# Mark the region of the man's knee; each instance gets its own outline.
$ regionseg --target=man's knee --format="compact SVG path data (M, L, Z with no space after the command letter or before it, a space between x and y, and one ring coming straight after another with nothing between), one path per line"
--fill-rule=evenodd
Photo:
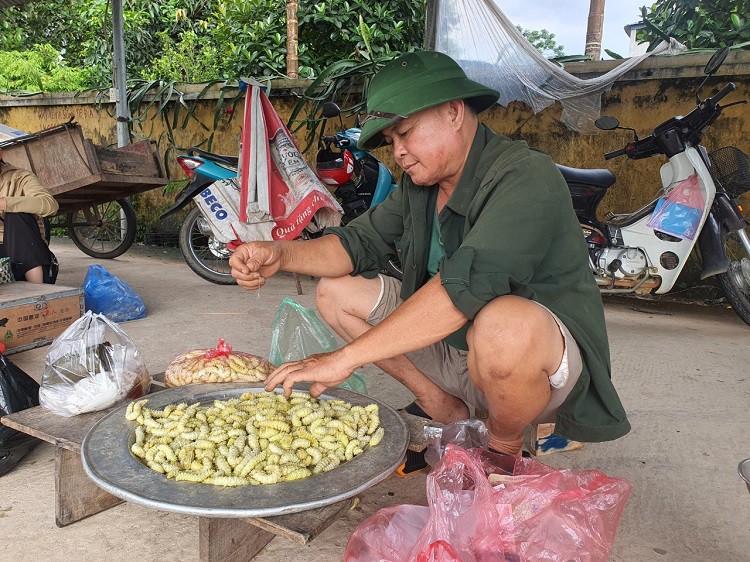
M325 320L333 327L333 323L337 323L342 314L365 320L377 303L381 290L381 282L379 278L368 279L360 276L346 276L331 278L322 278L318 284L316 295L318 309Z
M476 354L478 364L487 368L481 370L494 377L502 378L515 371L519 363L531 364L539 362L544 340L549 332L549 322L555 320L543 308L524 298L512 296L503 296L495 299L489 303L477 314L467 335L470 352Z
M324 277L318 282L316 290L316 304L319 311L324 320L330 324L336 316L342 305L341 301L342 295L346 294L345 278L330 278Z

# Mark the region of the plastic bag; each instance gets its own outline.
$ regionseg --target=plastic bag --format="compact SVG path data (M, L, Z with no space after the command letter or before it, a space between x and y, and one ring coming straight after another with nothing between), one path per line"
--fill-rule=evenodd
M257 382L264 381L276 367L260 356L234 351L231 345L227 344L224 339L220 339L216 348L193 350L179 356L167 367L164 380L167 387L171 387L194 383L223 382Z
M139 352L132 341L118 326L102 315L87 312L52 342L46 361L39 394L40 404L55 413L66 417L105 409L124 399L133 399L145 395L150 387L151 379Z
M40 386L27 374L10 361L4 354L6 350L5 346L0 342L0 417L18 412L39 405L38 395ZM34 447L41 442L38 439L0 424L0 476L7 473Z
M661 232L681 238L694 239L698 232L705 204L705 200L699 185L699 178L696 173L675 185L666 195L658 200L654 212L646 225Z
M314 311L307 309L287 296L281 303L277 311L273 328L269 361L280 367L283 363L304 359L314 354L336 351L339 347L334 335L328 326L318 318ZM338 386L363 394L367 394L365 376L356 370L350 377Z
M424 426L424 435L427 441L427 448L425 452L425 461L432 467L436 466L443 454L447 445L452 444L467 449L477 448L486 449L489 445L489 433L485 423L478 419L467 419L448 424L441 427Z
M428 507L403 505L381 510L358 526L346 547L345 560L349 562L389 561L486 562L503 560L591 561L606 560L614 540L618 523L632 487L629 481L609 477L598 471L555 470L531 459L508 457L474 449L470 451L449 443L443 457L427 479ZM508 474L501 464L510 458L514 465L512 474ZM494 488L490 480L500 481Z
M99 314L105 314L109 320L115 322L124 322L146 317L146 307L141 297L125 282L110 273L101 265L91 265L88 270L84 281L85 301L86 310Z
M12 272L10 258L6 257L2 257L0 260L0 285L13 283L15 280L14 276Z

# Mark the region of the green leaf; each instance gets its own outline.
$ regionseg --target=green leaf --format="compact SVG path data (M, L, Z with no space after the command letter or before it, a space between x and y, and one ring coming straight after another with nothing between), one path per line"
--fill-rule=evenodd
M741 19L738 14L734 13L733 12L730 16L731 21L735 28L740 29L743 27L743 23Z
M655 34L660 38L665 41L670 41L670 36L666 33L661 30L661 29L648 19L649 18L644 17L642 22ZM653 45L654 48L657 45Z

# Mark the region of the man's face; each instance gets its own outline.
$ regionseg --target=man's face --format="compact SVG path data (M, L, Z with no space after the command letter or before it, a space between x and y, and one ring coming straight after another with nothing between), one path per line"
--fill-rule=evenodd
M383 134L387 143L392 145L395 161L411 178L416 185L425 186L435 185L454 174L456 165L460 166L462 162L457 163L456 158L461 159L457 136L455 125L451 118L451 109L448 103L427 109L410 116L383 130Z

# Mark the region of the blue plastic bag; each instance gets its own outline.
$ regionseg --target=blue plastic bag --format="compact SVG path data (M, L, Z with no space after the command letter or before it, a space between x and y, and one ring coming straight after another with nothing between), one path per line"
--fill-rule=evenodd
M705 204L705 200L701 192L698 175L694 174L671 188L666 196L659 199L652 215L647 225L655 230L677 237L693 240L697 234L700 226Z
M114 322L124 322L146 317L146 307L141 297L125 282L110 273L102 265L91 265L88 270L84 281L85 301L86 310L105 315L108 319Z
M273 328L269 360L278 366L288 362L302 360L314 354L336 351L339 347L335 336L329 327L317 317L314 310L307 309L287 296L278 308ZM338 386L363 394L367 394L364 373L356 371Z

